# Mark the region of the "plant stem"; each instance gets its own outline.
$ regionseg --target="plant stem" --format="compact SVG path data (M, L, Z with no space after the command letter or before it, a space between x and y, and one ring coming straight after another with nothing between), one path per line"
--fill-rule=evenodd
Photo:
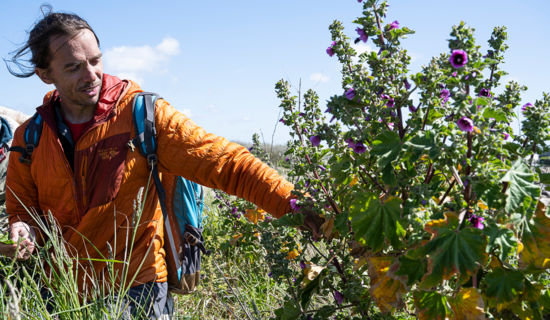
M443 196L439 201L438 204L442 204L443 202L446 198L449 193L454 186L456 182L456 179L453 179L453 180Z
M427 106L426 114L424 118L421 130L424 131L427 120L430 110L430 105Z
M366 180L362 174L362 170L364 174L366 174L375 185L384 193L386 193L386 191L372 176L368 174L364 168L360 167L361 169L359 172L359 174L366 185Z
M383 34L382 26L381 25L380 18L377 11L376 10L376 6L377 5L373 4L373 12L374 12L377 24L377 26L380 32L379 38L380 40L381 46L385 46L385 42Z

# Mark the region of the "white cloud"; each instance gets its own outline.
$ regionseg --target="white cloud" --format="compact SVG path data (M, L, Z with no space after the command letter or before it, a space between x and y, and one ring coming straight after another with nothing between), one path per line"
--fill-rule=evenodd
M310 75L310 80L316 82L320 82L324 83L329 81L330 78L327 76L321 73L314 73Z
M147 73L155 72L168 63L171 57L180 53L179 43L176 39L168 37L162 40L159 44L153 47L148 45L131 47L132 46L124 46L116 47L106 50L104 56L104 62L107 71L116 75L122 78L128 78L139 82L143 82L144 76Z
M361 54L365 52L371 52L375 50L370 46L362 42L359 42L359 43L351 45L354 50L359 54Z

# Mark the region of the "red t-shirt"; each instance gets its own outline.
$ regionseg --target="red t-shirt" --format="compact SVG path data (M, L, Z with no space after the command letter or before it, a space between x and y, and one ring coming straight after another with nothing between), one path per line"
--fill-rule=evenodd
M65 119L65 121L66 125L70 128L72 138L74 143L76 143L81 136L84 132L84 131L92 121L93 119L89 121L84 123L74 124L70 122Z

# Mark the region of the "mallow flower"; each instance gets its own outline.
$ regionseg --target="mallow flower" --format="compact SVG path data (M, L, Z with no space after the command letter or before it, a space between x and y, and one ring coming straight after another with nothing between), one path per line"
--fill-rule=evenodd
M330 46L326 49L327 54L332 57L334 54L333 46L337 43L334 41L333 41Z
M464 66L468 61L467 53L463 50L453 50L449 59L449 60L451 64L454 68L460 68Z
M467 132L472 132L474 127L473 125L473 121L470 119L466 117L461 117L457 122L457 124L460 129L461 130Z

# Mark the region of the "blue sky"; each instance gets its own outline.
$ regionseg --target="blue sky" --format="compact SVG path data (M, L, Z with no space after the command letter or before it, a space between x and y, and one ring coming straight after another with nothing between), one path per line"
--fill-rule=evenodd
M249 141L253 133L263 133L266 142L270 142L279 114L278 102L273 87L280 78L288 80L296 90L301 79L303 91L312 88L318 92L322 105L330 95L342 93L338 62L324 53L331 40L328 27L335 18L343 22L350 37L356 37L352 20L361 14L361 5L355 0L283 0L271 1L249 0L221 1L76 1L50 0L54 10L78 13L88 21L100 38L106 73L129 77L138 81L144 90L156 92L207 130L232 140ZM543 92L550 92L550 60L548 56L550 45L546 21L550 14L550 0L517 1L513 0L454 1L444 0L390 0L387 22L395 20L417 32L402 43L413 58L411 71L416 72L434 56L448 51L447 40L452 26L462 20L476 29L476 38L484 50L493 27L503 25L508 26L509 46L504 69L510 73L505 79L513 79L530 88L523 96L524 102L534 102ZM39 6L45 1L1 1L0 6L0 55L4 58L26 40L26 33L40 16ZM41 102L44 93L50 89L37 78L19 79L10 75L4 64L0 72L0 84L3 93L0 104L31 114ZM278 125L274 137L275 143L283 143L289 138L287 129Z

